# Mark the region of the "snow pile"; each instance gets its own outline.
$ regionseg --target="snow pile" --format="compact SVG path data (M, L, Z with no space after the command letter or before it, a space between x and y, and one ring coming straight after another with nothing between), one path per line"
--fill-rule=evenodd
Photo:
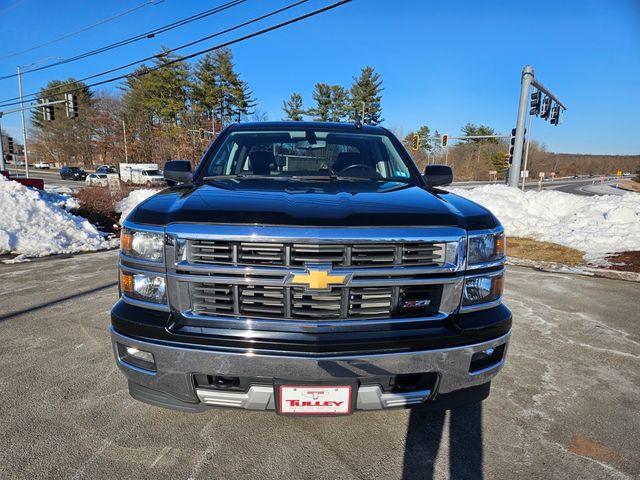
M155 194L161 190L147 189L139 189L131 192L128 197L121 200L115 204L115 212L121 213L120 222L122 224L131 211L141 202Z
M608 253L633 250L640 250L640 195L635 193L627 193L623 195L583 196L548 190L539 192L535 191L523 191L501 185L486 185L470 189L450 188L452 192L481 204L491 210L504 225L507 235L530 238L556 243L584 251L586 260L601 260Z
M0 254L17 253L18 257L13 261L21 261L30 257L39 257L53 254L72 253L109 248L111 245L95 227L83 218L69 213L68 209L73 208L77 205L77 201L65 195L28 188L16 182L8 180L0 175L0 203L2 210L0 217Z
M68 211L80 208L80 204L76 197L71 196L69 193L64 193L54 190L46 189L40 192L40 196L44 201L52 204L56 206L64 209Z

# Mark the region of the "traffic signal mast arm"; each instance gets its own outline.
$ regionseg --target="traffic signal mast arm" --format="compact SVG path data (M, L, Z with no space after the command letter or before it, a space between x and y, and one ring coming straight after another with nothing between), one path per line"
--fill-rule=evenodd
M0 112L0 114L4 115L18 112L23 111L33 110L33 108L44 107L52 106L58 104L67 103L67 100L59 100L55 101L49 101L40 103L32 104L30 106L22 108L18 108L10 110Z

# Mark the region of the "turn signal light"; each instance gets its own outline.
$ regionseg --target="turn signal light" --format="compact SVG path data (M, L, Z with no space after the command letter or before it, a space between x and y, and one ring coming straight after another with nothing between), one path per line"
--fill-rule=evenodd
M134 286L133 275L129 273L121 272L120 273L120 286L123 293L131 294L134 290Z

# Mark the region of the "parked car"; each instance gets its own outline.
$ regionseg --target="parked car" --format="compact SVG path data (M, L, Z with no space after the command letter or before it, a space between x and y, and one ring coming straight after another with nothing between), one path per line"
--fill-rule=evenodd
M48 162L40 161L39 161L34 164L34 168L43 169L50 169L50 165Z
M80 180L85 180L87 176L87 173L79 167L74 167L64 166L59 171L61 179Z
M452 183L453 173L448 165L427 165L421 173L398 139L382 127L316 122L244 123L231 125L220 134L194 173L190 161L174 160L164 164L165 179L177 184L139 203L124 220L121 237L119 299L111 311L111 331L116 363L128 378L128 389L135 399L155 405L195 412L214 406L274 411L283 415L336 415L434 402L437 409L487 397L490 383L504 364L512 325L512 313L502 302L505 249L504 228L490 210L438 187Z
M92 173L87 176L85 181L88 186L108 186L108 175L104 173Z
M107 175L107 178L118 178L119 180L119 175L117 170L115 166L111 165L102 165L96 168L96 173L104 174Z

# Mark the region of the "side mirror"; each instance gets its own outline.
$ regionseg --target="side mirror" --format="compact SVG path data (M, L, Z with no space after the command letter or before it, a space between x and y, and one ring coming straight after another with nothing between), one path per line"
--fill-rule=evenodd
M163 173L165 179L170 186L180 183L191 183L193 178L191 162L186 160L170 160L165 163Z
M426 165L424 173L424 177L428 187L433 187L443 185L447 185L453 182L453 173L451 167L444 165Z

